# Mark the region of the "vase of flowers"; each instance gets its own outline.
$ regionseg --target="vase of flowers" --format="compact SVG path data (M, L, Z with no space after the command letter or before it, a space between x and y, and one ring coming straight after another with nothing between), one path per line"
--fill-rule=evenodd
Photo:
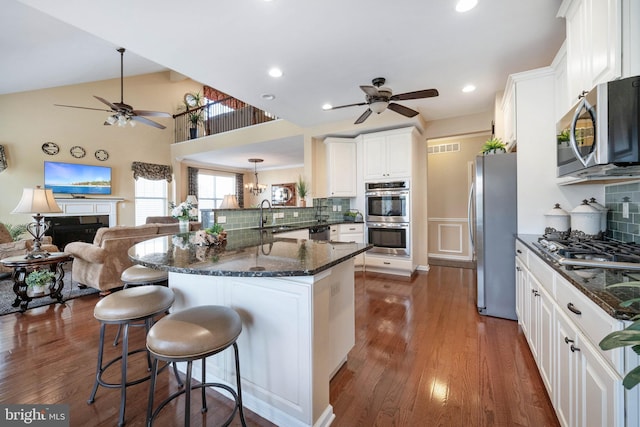
M29 288L34 295L43 294L45 290L45 286L49 283L55 278L55 274L53 272L46 270L35 270L28 274L26 279L26 283Z
M170 205L171 211L171 215L179 220L180 233L185 233L189 232L189 221L191 217L194 208L192 204L186 201L177 205L171 201Z

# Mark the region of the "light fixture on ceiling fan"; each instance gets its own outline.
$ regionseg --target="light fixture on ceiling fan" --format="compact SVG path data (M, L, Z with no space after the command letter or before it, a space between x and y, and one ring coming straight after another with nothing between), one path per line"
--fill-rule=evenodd
M255 182L251 183L245 184L245 189L255 196L259 195L268 187L263 184L259 184L258 178L257 167L257 163L263 162L263 159L255 158L251 158L247 160L254 164L254 168Z

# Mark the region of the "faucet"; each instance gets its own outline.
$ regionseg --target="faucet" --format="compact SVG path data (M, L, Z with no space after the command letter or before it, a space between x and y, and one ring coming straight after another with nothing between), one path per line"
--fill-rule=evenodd
M272 207L271 202L267 199L263 199L260 205L260 213L259 224L259 228L262 229L267 221L265 217L263 215L263 210L264 202L267 202L269 208L269 212L272 212Z

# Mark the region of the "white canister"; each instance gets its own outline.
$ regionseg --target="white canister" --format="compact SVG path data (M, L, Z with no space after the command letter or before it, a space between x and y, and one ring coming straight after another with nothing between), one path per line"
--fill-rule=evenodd
M548 235L558 233L567 233L570 228L570 216L565 210L560 207L560 204L556 203L554 207L549 211L545 215L545 224L546 222L545 234Z
M579 238L596 238L600 233L601 212L589 204L589 202L585 199L582 203L571 211L571 223L572 227L571 236Z
M602 233L606 233L607 227L607 216L608 208L598 203L595 198L592 197L589 201L589 205L590 205L600 211L601 217L600 230Z

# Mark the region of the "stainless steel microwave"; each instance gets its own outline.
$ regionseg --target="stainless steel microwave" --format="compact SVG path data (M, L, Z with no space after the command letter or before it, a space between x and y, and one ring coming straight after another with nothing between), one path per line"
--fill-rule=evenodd
M576 107L562 118L557 126L557 173L558 177L569 176L584 176L598 174L620 174L619 167L640 165L640 75L597 85L594 89L582 96Z

